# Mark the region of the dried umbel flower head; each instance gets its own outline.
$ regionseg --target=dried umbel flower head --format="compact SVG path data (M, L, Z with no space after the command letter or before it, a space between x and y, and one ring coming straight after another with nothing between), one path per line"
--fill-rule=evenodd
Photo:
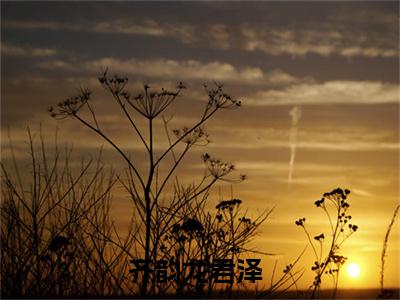
M219 159L212 158L208 153L206 153L202 155L202 160L206 163L208 170L212 176L216 178L217 179L219 179L227 175L232 172L235 168L234 165L228 162L224 162Z
M327 198L332 201L338 203L346 200L348 195L350 194L350 190L346 189L337 188L328 193L324 193L323 197L321 200L325 198Z
M314 239L318 241L322 241L325 237L323 233L322 234L315 236Z
M314 204L318 207L320 207L324 205L324 203L325 199L323 198L322 198L321 199L314 202Z
M177 223L173 225L171 230L172 236L176 241L180 241L183 242L189 238L192 237L198 237L202 235L204 231L204 227L203 226L197 219L191 218L187 218L181 223L183 224Z
M350 206L349 205L346 201L347 197L350 192L348 189L344 189L337 188L328 193L324 193L322 198L321 199L314 202L314 204L318 207L326 208L325 207L325 201L326 199L330 201L335 204L335 206L339 207L339 206L346 209Z
M181 91L183 85L178 85L177 90L173 92L162 89L158 92L152 91L149 85L144 85L144 92L140 93L135 96L126 99L129 105L142 115L148 119L152 119L158 116L162 112L174 101Z
M215 87L209 88L205 83L204 86L207 92L209 98L208 101L208 107L231 109L237 108L241 106L241 101L234 99L229 95L225 93L222 88L224 86L215 82Z
M304 226L306 219L307 218L301 218L297 220L296 219L295 224L298 226Z
M198 127L191 130L187 127L185 127L181 129L176 129L172 131L179 140L180 138L182 142L187 144L190 145L194 145L194 144L198 145L203 146L207 145L210 141L208 138L209 136L206 132L202 127Z
M76 96L71 97L59 102L55 107L50 107L48 111L53 118L58 119L62 119L72 115L75 115L90 99L90 97L92 93L89 89L83 88L80 89L80 94Z
M178 83L175 91L169 91L162 88L160 91L152 91L150 85L144 83L143 92L139 93L134 96L132 96L130 92L125 89L128 82L128 78L115 75L110 77L107 75L108 71L107 68L99 80L99 82L116 97L119 101L124 100L135 110L148 119L152 119L159 115L163 111L172 103L182 90L186 88L182 82Z
M117 75L116 75L109 77L107 76L108 70L106 69L104 73L98 79L101 85L107 89L113 94L118 95L122 95L123 92L125 87L128 82L128 78L126 77L121 77Z
M218 209L224 210L227 209L232 210L235 206L239 207L242 202L242 200L238 199L232 199L230 200L224 200L219 203L216 207Z
M204 231L203 225L197 220L192 218L187 218L183 223L181 227L181 229L188 233L193 232L200 232Z

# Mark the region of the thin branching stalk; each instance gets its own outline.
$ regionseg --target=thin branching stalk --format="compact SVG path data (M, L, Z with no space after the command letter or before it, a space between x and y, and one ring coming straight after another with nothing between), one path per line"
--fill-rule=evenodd
M381 262L380 281L381 292L382 298L384 295L384 278L385 264L387 248L390 233L400 208L399 204L395 209L392 217L386 232L383 244L381 255Z

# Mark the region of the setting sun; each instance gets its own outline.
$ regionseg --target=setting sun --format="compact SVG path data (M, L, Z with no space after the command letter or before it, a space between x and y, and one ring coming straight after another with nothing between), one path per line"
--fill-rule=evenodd
M350 277L355 278L359 277L360 273L361 270L359 265L356 263L350 263L347 268L347 272Z

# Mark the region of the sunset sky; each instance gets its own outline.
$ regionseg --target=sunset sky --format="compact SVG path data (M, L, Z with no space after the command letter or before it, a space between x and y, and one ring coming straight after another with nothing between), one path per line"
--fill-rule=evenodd
M48 115L47 108L76 93L81 85L94 90L93 101L105 128L140 162L143 150L127 128L128 124L98 83L97 78L107 66L110 73L128 76L131 91L139 91L144 82L158 88L172 88L181 80L188 86L166 115L174 115L173 126L180 127L194 123L207 99L202 83L223 82L225 90L243 101L243 107L233 111L221 111L206 127L212 142L207 148L195 147L179 173L189 183L203 173L200 155L206 151L212 155L234 163L239 172L248 175L247 181L233 186L234 196L240 198L253 216L265 209L276 208L261 230L255 244L259 250L276 253L281 267L295 259L307 243L306 235L293 223L300 217L306 217L311 232L318 234L328 225L326 218L313 204L324 193L338 187L347 188L352 191L349 202L352 216L359 229L344 245L342 254L361 266L361 277L350 280L344 272L339 286L347 288L378 288L381 249L385 233L399 198L399 20L398 1L338 2L297 2L115 2L86 3L82 2L1 2L1 9L1 116L3 160L7 160L7 131L9 127L19 160L26 155L26 128L28 124L38 136L40 123L46 136L51 142L58 126L60 141L74 145L75 154L89 156L104 144L105 161L119 168L124 167L120 159L103 141L72 120L55 121ZM400 287L400 237L398 220L390 237L385 282L386 287ZM119 218L129 218L129 201L126 196L118 194L114 199ZM308 267L300 285L307 288L312 283L311 254L310 248L301 264ZM265 278L271 275L274 259L263 257ZM230 185L221 185L221 194L225 199L231 196ZM291 151L295 152L291 182L289 183ZM160 131L158 147L166 147ZM219 201L215 197L210 200L210 207ZM294 108L298 113L296 123L292 113Z

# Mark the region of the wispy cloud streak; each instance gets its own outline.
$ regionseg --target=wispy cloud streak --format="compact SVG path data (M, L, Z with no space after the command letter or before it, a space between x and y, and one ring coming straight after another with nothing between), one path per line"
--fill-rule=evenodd
M42 57L53 56L57 54L57 50L49 48L44 48L28 46L19 46L3 42L1 45L1 52L3 55L14 56L27 56Z
M256 92L254 95L247 98L247 103L254 105L266 105L321 104L353 104L360 103L365 104L388 103L397 103L399 100L399 88L397 84L386 83L377 81L334 80L319 83L317 82L307 82L289 85L283 89L272 89Z
M185 78L185 80L197 80L208 81L212 80L244 83L253 84L285 85L303 81L304 79L295 77L281 70L277 69L265 72L259 67L247 66L238 67L232 64L222 61L203 62L195 59L183 60L166 59L162 58L146 59L142 60L134 58L128 59L120 59L112 57L104 57L99 59L86 62L73 62L61 60L54 60L41 63L38 66L45 69L56 69L68 71L79 70L82 72L98 74L107 67L114 72L119 72L123 74L175 80L178 78Z
M297 133L299 120L300 122L302 112L300 107L298 106L294 106L289 112L289 114L291 118L291 122L292 126L290 132L290 157L289 164L288 183L288 187L289 189L292 181L296 151Z

